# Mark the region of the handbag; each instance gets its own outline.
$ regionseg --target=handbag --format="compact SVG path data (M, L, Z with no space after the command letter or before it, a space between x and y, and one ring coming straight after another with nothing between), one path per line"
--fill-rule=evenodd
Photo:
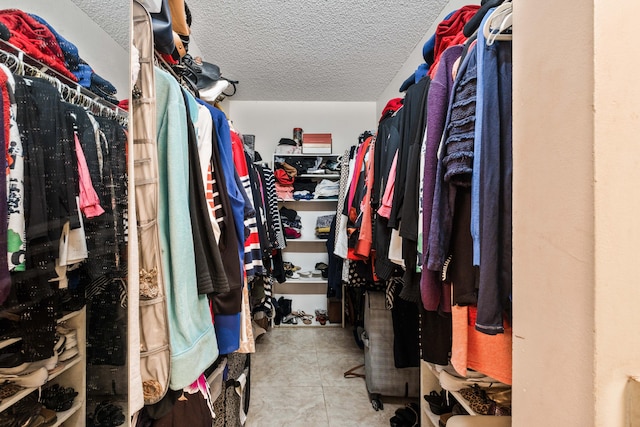
M172 28L172 20L168 0L162 0L160 12L150 14L153 28L154 43L156 50L162 53L168 54L172 54L176 47L174 41L174 36Z

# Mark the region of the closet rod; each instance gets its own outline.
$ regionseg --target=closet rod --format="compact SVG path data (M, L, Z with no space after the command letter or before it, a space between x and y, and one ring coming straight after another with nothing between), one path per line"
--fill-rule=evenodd
M80 105L91 110L93 112L117 120L123 125L127 125L128 121L128 112L102 98L48 66L40 62L24 52L20 49L4 40L0 39L0 62L6 65L15 73L22 75L26 75L27 70L30 76L44 78L57 88L63 98L68 102Z

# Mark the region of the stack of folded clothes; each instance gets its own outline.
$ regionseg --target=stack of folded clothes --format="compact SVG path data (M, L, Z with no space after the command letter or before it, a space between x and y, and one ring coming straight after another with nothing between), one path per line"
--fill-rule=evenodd
M289 239L296 239L301 237L301 233L302 225L301 218L295 210L284 207L280 207L280 213L285 235Z
M297 174L296 169L284 163L278 163L274 173L276 181L275 185L276 189L277 197L282 200L294 200L294 181Z
M316 223L315 233L317 238L322 239L328 239L330 232L330 228L334 215L324 215L318 217Z
M301 190L303 191L294 191L293 196L294 200L310 200L314 198L314 194L312 192L305 190Z
M340 184L338 181L334 181L323 179L316 187L314 193L314 198L319 199L337 198L339 194L340 190Z

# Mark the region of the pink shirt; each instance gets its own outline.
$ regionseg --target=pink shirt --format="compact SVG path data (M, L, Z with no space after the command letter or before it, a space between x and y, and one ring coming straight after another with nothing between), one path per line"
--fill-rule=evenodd
M78 168L80 193L79 197L80 201L80 209L87 218L91 218L99 216L105 212L103 208L100 206L98 196L93 186L91 178L84 154L76 133L74 135L76 152Z

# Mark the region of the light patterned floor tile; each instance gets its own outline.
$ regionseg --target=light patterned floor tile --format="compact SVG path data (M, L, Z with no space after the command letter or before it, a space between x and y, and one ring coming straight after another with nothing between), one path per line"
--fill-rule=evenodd
M271 387L262 385L251 389L250 407L246 427L329 427L322 387L317 386L311 387Z

